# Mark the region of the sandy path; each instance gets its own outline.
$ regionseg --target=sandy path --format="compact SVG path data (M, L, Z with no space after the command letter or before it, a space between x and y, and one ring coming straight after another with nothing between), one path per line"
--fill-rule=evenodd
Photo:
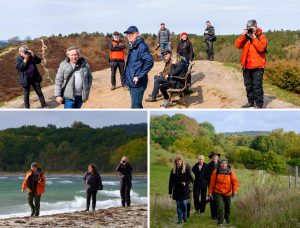
M0 227L41 227L45 228L52 227L79 227L83 228L88 227L110 227L108 228L131 227L142 228L147 227L147 205L137 205L139 206L126 207L124 208L120 207L105 209L100 209L93 212L82 212L67 213L54 215L35 217L27 217L4 219L0 219Z
M41 58L42 60L41 65L45 73L47 78L50 82L54 83L55 82L51 79L48 68L46 66L47 62L46 55L47 47L44 42L44 39L39 40L41 41L42 45L41 49L42 51L42 58Z
M193 86L189 89L193 92L186 97L187 104L189 108L239 108L247 101L241 71L224 67L222 63L206 61L195 61L195 64L193 68L194 73L192 74ZM113 91L110 90L110 69L104 69L106 70L98 71L93 73L93 83L89 100L83 105L83 108L130 108L130 98L129 91L119 87ZM281 100L269 94L265 94L265 106L268 108L299 108L299 107ZM163 69L163 63L157 61L149 74L149 78L148 87L145 93L144 99L151 93L153 86L153 77ZM53 86L42 88L50 107L62 108L62 106L56 106L53 96ZM18 108L22 107L22 97L8 103L4 108ZM159 98L158 101L153 103L143 102L144 108L160 108L160 104L162 103L162 98ZM31 99L32 107L38 108L40 105L36 96L34 94ZM174 108L185 108L185 105L182 104L182 100L179 100L179 104L171 107ZM119 77L117 74L117 85L121 83ZM178 100L178 95L174 100Z

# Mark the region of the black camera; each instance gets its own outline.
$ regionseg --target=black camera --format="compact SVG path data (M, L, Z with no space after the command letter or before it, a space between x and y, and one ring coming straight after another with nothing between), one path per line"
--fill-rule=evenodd
M127 162L123 160L122 163L125 164Z
M247 31L248 34L253 34L254 32L255 31L251 28L248 28Z
M24 53L27 55L31 55L31 52L30 52L26 50Z

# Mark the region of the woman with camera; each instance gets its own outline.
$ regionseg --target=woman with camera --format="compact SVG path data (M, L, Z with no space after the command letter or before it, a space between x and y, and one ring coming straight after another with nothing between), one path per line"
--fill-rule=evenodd
M123 207L125 207L125 205L129 207L131 203L130 197L130 193L132 185L132 172L133 168L132 167L128 161L128 159L125 155L121 160L116 170L120 173L120 188L121 202Z
M94 164L89 164L88 167L88 171L85 173L83 178L86 188L87 199L86 204L86 210L84 211L89 211L90 203L92 197L92 210L94 211L96 207L96 198L97 192L98 190L102 190L103 188L101 177Z
M19 77L19 82L23 89L24 101L24 106L27 110L28 109L30 108L30 104L29 100L30 90L31 86L32 86L39 98L41 105L42 108L48 108L43 94L41 89L41 85L40 84L42 80L42 78L38 70L36 65L41 63L41 59L33 53L33 51L28 49L27 45L22 45L19 49L19 55L16 61L16 67L18 71Z

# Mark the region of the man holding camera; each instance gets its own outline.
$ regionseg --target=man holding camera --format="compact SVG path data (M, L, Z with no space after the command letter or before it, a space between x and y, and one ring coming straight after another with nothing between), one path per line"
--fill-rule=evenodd
M237 38L235 42L235 46L240 49L243 49L241 57L241 64L243 67L243 71L244 83L246 88L248 103L242 106L242 108L248 108L252 107L260 109L263 107L264 100L263 83L263 78L264 70L266 66L267 40L266 36L262 33L262 29L257 27L257 22L254 20L249 20L247 24L247 28L243 30L243 33Z
M24 101L24 107L29 110L30 106L29 98L30 92L30 87L32 86L37 94L41 104L42 109L43 108L47 108L47 104L46 104L44 96L42 92L40 82L41 84L42 78L38 70L36 65L41 63L41 59L32 52L34 51L29 50L27 46L26 45L22 45L19 49L19 55L16 61L16 69L18 70L19 78L20 85L23 87Z
M206 51L208 60L213 61L214 59L214 55L213 42L216 41L215 30L213 26L212 26L210 21L206 21L206 26L207 26L204 33L204 41L206 45Z

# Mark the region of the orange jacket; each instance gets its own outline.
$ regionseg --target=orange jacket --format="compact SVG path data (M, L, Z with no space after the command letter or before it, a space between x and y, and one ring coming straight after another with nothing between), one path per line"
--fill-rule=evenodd
M240 61L242 66L245 68L249 69L264 68L266 67L266 54L267 40L266 36L262 33L262 29L258 28L256 32L255 36L257 37L252 40L248 40L246 36L244 35L240 35L235 41L235 46L240 49L243 49Z
M38 177L38 181L36 190L36 194L39 195L43 194L45 192L45 188L46 180L43 172L39 173ZM22 191L23 191L27 188L28 188L28 192L32 192L32 188L31 190L27 185L28 178L33 174L31 169L30 171L28 171L23 182L22 187Z
M124 49L120 49L122 50L111 50L110 53L110 60L124 60L125 58L125 53ZM118 42L113 40L112 42L111 40L111 46L110 46L111 48L109 49L113 49L114 47L123 45L123 42L121 41Z
M212 174L211 178L208 192L209 194L216 193L221 194L227 196L232 195L232 188L235 193L238 191L238 181L236 176L234 172L231 169L228 173L224 174L218 173L217 175L217 170L219 169L215 169Z

